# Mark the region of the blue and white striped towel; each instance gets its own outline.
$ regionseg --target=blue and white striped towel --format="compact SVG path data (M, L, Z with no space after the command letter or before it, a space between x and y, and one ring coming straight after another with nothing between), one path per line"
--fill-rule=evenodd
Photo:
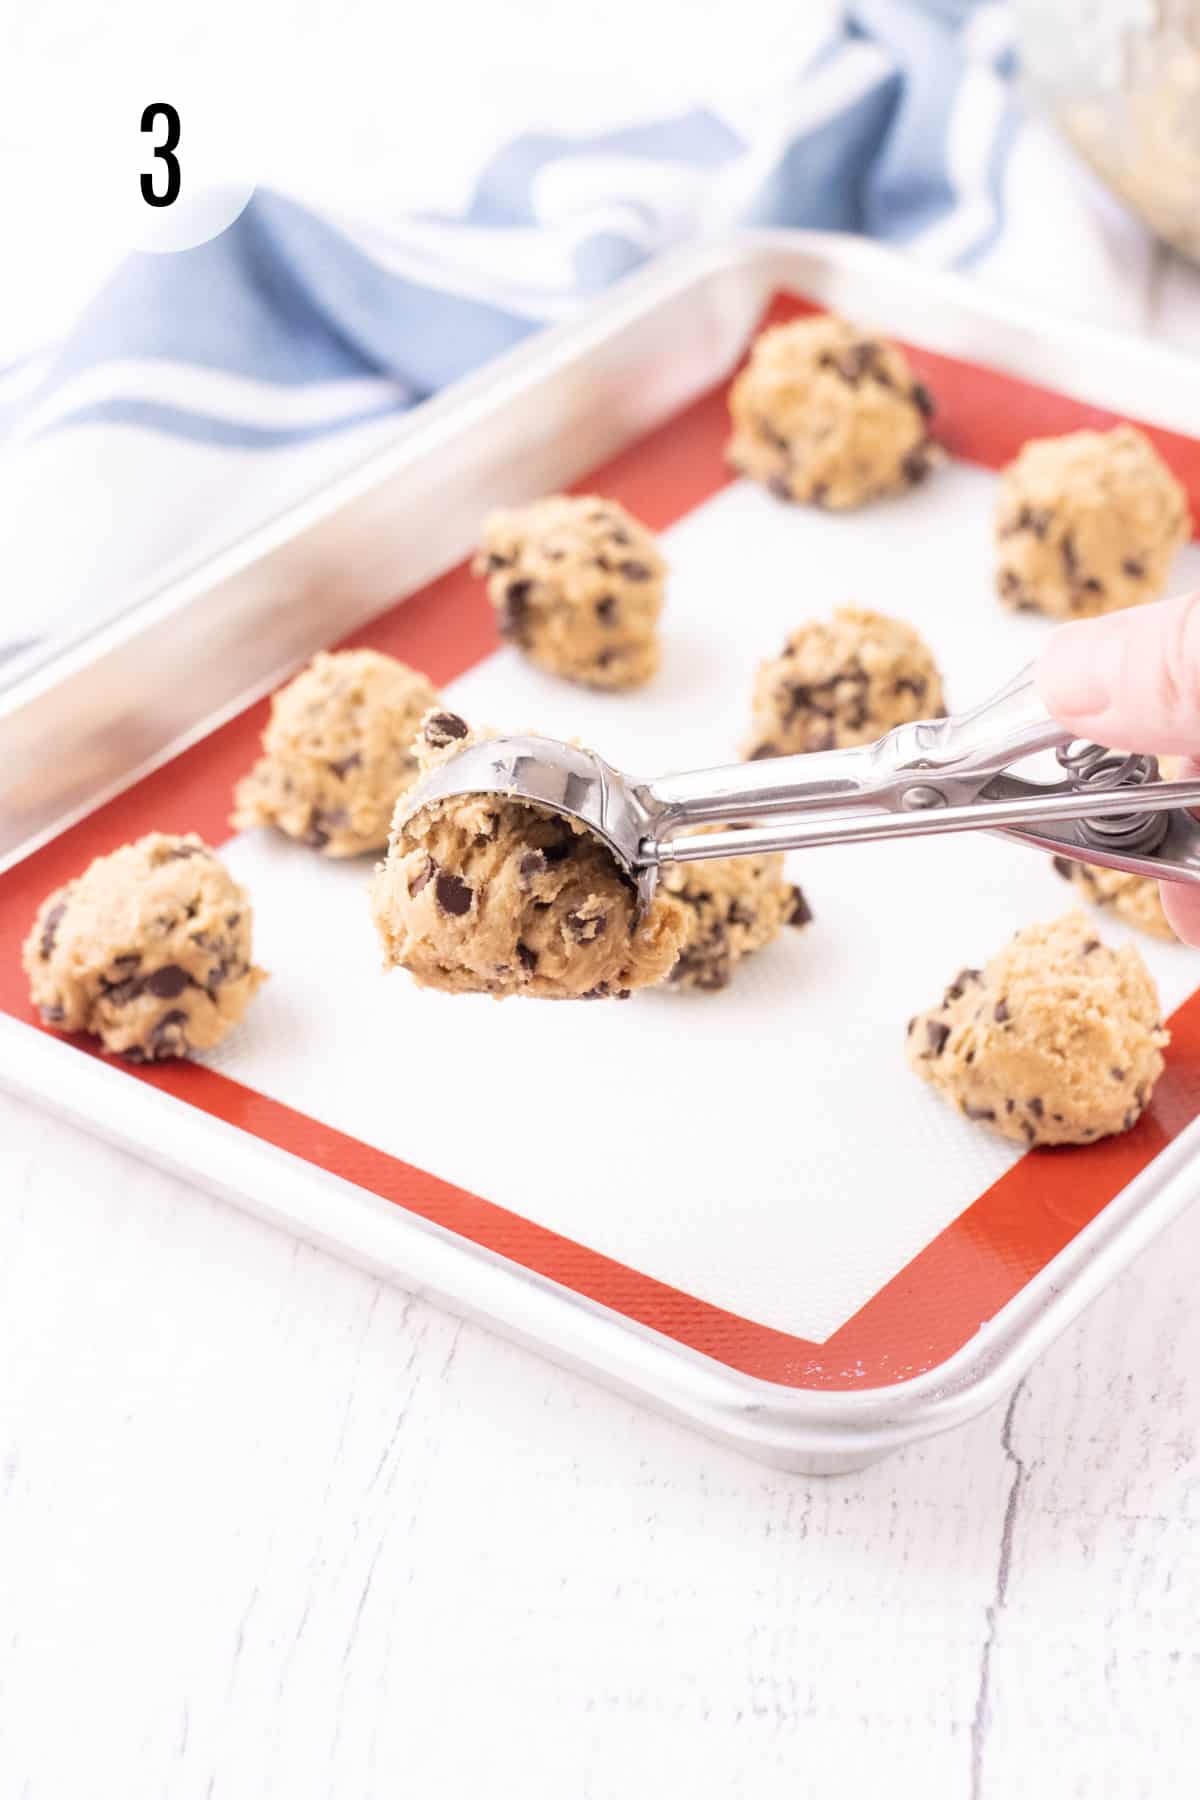
M109 614L167 566L217 546L388 438L397 414L602 289L666 246L751 223L865 231L942 265L1004 267L1013 184L1027 133L1014 98L1012 28L1006 7L963 0L855 0L820 55L745 117L701 108L584 140L532 134L507 145L485 168L463 216L351 224L277 192L259 191L233 226L204 247L176 255L130 257L53 354L0 366L2 464L0 665L7 676L27 668L55 642ZM1058 267L1071 233L1084 284L1115 259L1112 219L1090 237L1065 216L1048 224ZM1044 148L1025 175L1047 194Z

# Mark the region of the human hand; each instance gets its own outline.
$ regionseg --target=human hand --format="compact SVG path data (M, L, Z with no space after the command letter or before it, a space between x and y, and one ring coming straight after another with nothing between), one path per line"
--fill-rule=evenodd
M1036 665L1036 684L1049 712L1076 735L1111 747L1200 759L1200 597L1197 593L1089 620L1074 621L1054 630ZM1172 927L1185 942L1200 946L1200 887L1170 882L1162 884L1163 904Z

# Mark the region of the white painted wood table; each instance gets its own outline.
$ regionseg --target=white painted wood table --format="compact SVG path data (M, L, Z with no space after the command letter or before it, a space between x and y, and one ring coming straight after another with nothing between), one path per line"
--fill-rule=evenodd
M244 1800L425 1796L533 1800L898 1793L1166 1800L1198 1791L1200 1544L1200 1208L1190 1213L1103 1297L1026 1379L1009 1408L855 1476L822 1481L767 1472L111 1150L0 1097L0 1793L8 1800Z

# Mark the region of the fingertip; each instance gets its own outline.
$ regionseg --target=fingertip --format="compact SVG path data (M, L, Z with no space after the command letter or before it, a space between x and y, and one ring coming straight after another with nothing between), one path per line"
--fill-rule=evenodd
M1159 885L1163 905L1169 924L1183 943L1200 948L1200 888L1187 883L1164 881Z
M1121 631L1121 615L1115 615L1110 619L1072 621L1055 627L1044 645L1035 665L1035 682L1044 704L1054 718L1071 725L1102 715L1112 700L1110 660L1104 653L1113 634L1113 625Z

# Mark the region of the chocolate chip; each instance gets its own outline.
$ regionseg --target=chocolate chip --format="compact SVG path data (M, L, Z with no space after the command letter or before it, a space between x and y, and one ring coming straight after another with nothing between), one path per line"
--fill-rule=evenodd
M45 917L39 947L39 956L42 961L48 961L55 946L58 928L66 911L66 902L61 902L52 907Z
M1045 1108L1043 1099L1039 1096L1035 1096L1026 1103L1029 1111L1034 1117L1040 1120L1044 1117Z
M1015 1109L1015 1099L1008 1097L1005 1102L1005 1113L1011 1115Z
M919 445L908 452L901 462L900 472L903 479L910 487L920 484L928 474L931 466L927 446Z
M470 730L467 723L460 715L447 711L434 714L425 721L423 731L426 742L432 747L437 748L444 747L454 741L464 739Z
M443 870L436 876L435 891L437 901L443 911L452 916L462 916L470 911L474 896L473 891L467 883L454 874Z
M760 416L754 420L754 428L765 442L773 448L787 456L790 451L789 440L777 431L771 421Z
M778 747L773 743L766 740L757 745L751 750L747 759L751 761L771 759L779 754Z
M529 579L509 583L505 592L500 624L501 633L520 645L527 640L527 618L533 583Z
M172 846L163 853L159 860L163 862L175 860L184 860L197 856L207 856L211 854L205 846L183 843L179 843Z
M1020 1122L1022 1132L1028 1145L1033 1146L1037 1140L1037 1134L1035 1129L1027 1119Z
M982 1121L994 1121L996 1117L994 1109L990 1107L975 1106L965 1103L963 1108L964 1116L971 1120Z
M518 873L523 883L528 883L546 871L547 865L546 856L539 850L532 850L523 854L518 865Z
M766 484L770 492L776 497L784 501L791 502L795 499L787 476L783 474L774 474L768 478Z
M616 521L608 521L608 533L611 540L615 543L622 546L629 545L633 541L629 532Z
M1073 535L1068 531L1063 537L1060 547L1060 555L1066 572L1069 577L1076 575L1079 567L1078 557Z
M910 391L910 397L922 416L927 419L932 418L936 410L936 404L929 388L923 383L918 381L914 383Z
M960 999L968 985L979 983L982 978L980 969L964 967L959 972L945 992L943 1004Z
M156 1060L187 1053L189 1047L185 1032L188 1017L185 1011L176 1009L167 1013L158 1020L146 1040L145 1049L151 1059Z
M1011 1015L1006 999L1002 998L994 1007L993 1014L995 1022L1003 1024L1010 1021Z
M178 965L167 965L153 971L144 978L144 990L156 998L169 999L178 997L189 984L190 979L186 971Z
M1001 528L1000 536L1009 536L1020 532L1027 531L1040 540L1045 538L1051 521L1052 515L1049 509L1033 508L1023 504L1014 517Z
M518 941L516 947L517 956L523 968L528 972L532 972L536 969L538 961L538 953L522 941Z
M1090 938L1082 945L1081 954L1086 955L1090 954L1101 947L1100 939L1095 938Z
M1001 594L1007 597L1013 597L1020 592L1022 585L1019 578L1012 570L1002 569L998 575L998 587Z
M1113 1080L1119 1083L1124 1082L1127 1078L1127 1071L1117 1066L1110 1067L1110 1074Z
M595 611L597 618L607 623L611 622L615 616L617 608L617 602L614 596L609 595L601 598L595 604Z
M410 897L414 897L425 888L438 868L432 856L426 855L423 866L414 874L410 876L408 884L408 892Z
M142 981L136 977L114 983L104 990L103 998L110 1004L117 1007L123 1007L141 996L145 989Z
M329 840L329 835L322 822L323 815L318 809L313 809L310 813L308 824L300 840L307 846L318 850L324 848Z
M932 1019L926 1019L926 1035L928 1047L927 1055L931 1057L940 1057L951 1034L951 1027L944 1022Z
M650 580L653 575L653 571L649 565L637 560L629 559L621 562L619 566L620 573L628 580L634 582L642 582Z
M511 567L513 561L512 557L503 555L494 551L488 553L486 559L486 568L490 573L501 569Z
M906 1029L906 1035L911 1037L915 1029L917 1022L917 1016L913 1016L908 1021Z
M231 929L236 928L240 922L241 914L236 911L226 915L226 925Z
M362 755L358 752L353 752L343 758L331 761L327 765L328 769L339 779L344 779L348 773L362 766Z
M833 368L849 386L857 386L864 376L870 376L885 386L892 385L886 370L880 360L880 345L876 340L864 339L848 346L839 353L825 352L818 359L820 366Z
M894 691L897 694L908 692L919 702L925 698L927 692L928 684L924 677L901 677L894 682Z
M65 1019L66 1015L65 1008L60 1004L42 1005L39 1009L41 1020L45 1025L50 1026L61 1024Z
M236 962L223 960L208 974L205 984L206 988L211 998L224 985L231 975L241 972Z
M757 915L753 909L740 900L734 900L729 907L728 918L730 923L740 925L744 927L751 927L756 923Z
M1132 579L1144 579L1146 572L1145 565L1136 558L1126 558L1121 563L1122 572Z
M817 482L813 487L809 496L810 503L821 509L826 505L830 491L828 482Z
M801 888L793 884L790 902L785 921L788 925L799 927L812 922L814 915Z
M607 915L603 913L568 913L563 924L570 937L577 943L593 942L605 932L607 924Z

